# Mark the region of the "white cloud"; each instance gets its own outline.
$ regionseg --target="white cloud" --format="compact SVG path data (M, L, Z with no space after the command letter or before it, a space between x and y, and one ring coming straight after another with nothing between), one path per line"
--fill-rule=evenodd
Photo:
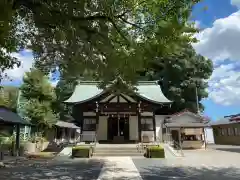
M238 11L225 18L218 19L214 22L212 27L205 29L195 36L199 39L199 42L193 45L196 51L200 54L213 60L215 68L211 77L209 81L209 97L215 102L219 104L226 105L240 105L240 48L239 44L240 40L240 11ZM230 2L234 5L240 5L240 0L233 0ZM226 64L226 59L228 60L228 64Z
M16 65L13 69L9 69L4 72L7 74L8 78L4 79L3 79L2 83L4 83L10 80L15 81L21 81L23 76L26 71L29 71L32 66L34 59L33 61L32 51L30 50L24 50L23 52L19 53L13 53L12 56L18 58L18 59L21 63L21 65L20 67L16 67Z
M196 35L196 36L200 41L197 43L193 45L197 52L213 60L215 62L213 63L218 63L226 59L236 60L240 60L239 41L240 43L240 11L237 12L225 18L218 19L214 22L212 27L204 29L203 31Z
M215 69L209 81L209 87L210 85L209 92L209 98L210 98L215 102L219 104L226 105L240 105L240 78L239 80L240 75L240 71L235 70L236 66L240 65L240 63L236 62L231 64L222 65L216 68Z
M239 8L240 8L240 0L231 0L231 5L236 6Z
M9 84L9 81L11 81L11 84L14 84L14 82L17 82L18 85L20 81L21 82L25 72L29 71L33 64L34 60L32 53L33 52L29 49L27 49L19 53L13 53L12 56L18 58L19 61L21 61L21 65L20 67L16 67L16 65L13 69L9 69L4 72L5 73L7 74L7 77L3 79L1 83L4 84ZM49 80L52 85L53 86L55 87L57 85L58 81L58 79L52 77L54 76L50 73L49 76Z
M197 20L194 22L194 27L199 28L201 27L201 22Z

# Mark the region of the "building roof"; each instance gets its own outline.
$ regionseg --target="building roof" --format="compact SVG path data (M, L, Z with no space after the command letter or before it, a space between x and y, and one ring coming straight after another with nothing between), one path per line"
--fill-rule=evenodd
M203 116L203 115L196 113L194 113L188 110L189 109L184 109L184 110L171 115L170 117L166 117L169 119L170 119L170 120L180 116L187 115L192 116L198 118L204 123L207 123L211 120L208 118Z
M64 102L67 103L82 103L88 101L89 101L100 96L107 91L105 90L99 89L97 85L98 85L99 82L87 81L82 81L76 86L74 91L71 97ZM137 88L136 95L148 101L155 103L170 103L173 101L168 100L164 95L161 90L161 88L156 81L140 81L136 87Z
M234 115L226 116L218 120L211 123L209 124L212 126L220 125L224 125L231 124L240 123L239 118L240 120L240 114L238 114Z
M192 127L190 128L203 127L208 127L208 124L202 123L166 123L165 126L168 127L173 127L171 128L177 127L175 128L186 127L187 128L188 126L188 128Z
M4 122L2 123L14 124L29 125L30 125L30 123L24 119L19 116L19 115L8 108L4 107L5 106L0 106L0 121Z
M66 122L62 121L57 121L57 123L55 125L59 127L66 128L77 129L81 128L77 126L73 123Z
M188 110L186 109L182 111L174 114L169 117L168 116L165 120L165 126L170 127L207 127L209 126L208 122L210 121L201 115L191 112ZM186 115L193 118L189 118L191 119L185 117L183 118L180 117Z

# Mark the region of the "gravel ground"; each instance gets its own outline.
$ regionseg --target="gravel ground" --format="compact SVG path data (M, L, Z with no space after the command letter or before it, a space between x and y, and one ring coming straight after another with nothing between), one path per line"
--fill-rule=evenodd
M209 149L213 149L221 151L231 152L240 153L240 146L228 145L222 145L211 144L207 145L208 150Z
M17 164L11 163L6 164L10 167L0 169L0 180L18 180L22 179L27 180L62 180L60 179L69 180L73 180L86 179L93 180L98 178L104 162L98 160L90 159L83 159L79 160L75 159L74 160L66 159L58 159L60 160L38 161L25 161Z
M158 179L165 180L175 179L182 180L180 179L187 180L235 180L240 179L240 153L236 153L216 150L212 149L206 150L194 150L184 151L185 157L181 158L159 160L161 159L132 159L139 172L143 180L160 180Z
M192 150L184 151L185 157L174 158L168 153L166 159L154 159L138 158L132 157L133 162L140 174L143 180L169 180L173 179L182 180L240 180L240 153L220 150L216 150L215 148L209 148L206 150ZM20 160L16 165L15 161L6 164L10 167L0 169L0 180L18 180L22 179L27 180L74 180L81 179L92 180L97 179L106 160L94 158L90 159L70 159L66 157L59 157L54 160L44 160L40 161L28 160ZM132 161L130 157L128 161Z

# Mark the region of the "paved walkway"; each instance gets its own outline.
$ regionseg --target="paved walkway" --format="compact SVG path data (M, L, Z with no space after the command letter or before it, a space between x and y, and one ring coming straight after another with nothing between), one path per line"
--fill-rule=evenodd
M105 161L107 161L104 166L98 178L98 180L112 180L110 179L119 180L127 180L131 179L138 180L142 180L142 179L136 167L131 158L132 157L107 157L109 158L104 158Z

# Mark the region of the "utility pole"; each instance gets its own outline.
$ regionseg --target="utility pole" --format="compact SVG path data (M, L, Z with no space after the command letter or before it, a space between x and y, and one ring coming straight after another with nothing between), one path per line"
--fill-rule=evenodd
M195 83L195 91L196 101L197 113L200 114L199 106L198 93L197 85Z

